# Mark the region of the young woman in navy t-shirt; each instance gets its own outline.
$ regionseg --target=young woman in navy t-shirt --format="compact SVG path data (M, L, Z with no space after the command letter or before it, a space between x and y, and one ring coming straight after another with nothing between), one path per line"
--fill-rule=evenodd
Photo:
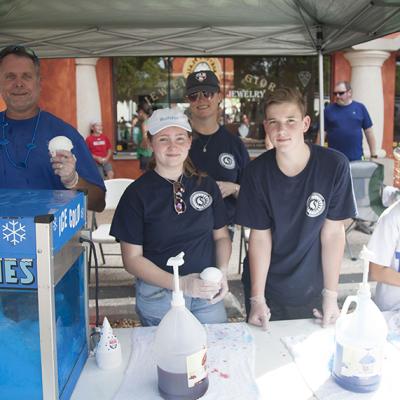
M227 216L221 194L215 181L207 176L199 176L188 158L188 154L191 144L191 128L185 115L176 109L164 109L155 111L149 120L149 139L154 155L155 166L128 187L120 201L112 223L111 232L121 243L122 255L125 268L136 277L136 309L143 325L157 325L165 314L169 310L173 285L173 276L171 267L167 267L167 260L183 251L185 264L180 268L180 286L185 296L186 305L202 323L218 323L226 321L226 313L222 299L228 291L226 272L231 251L231 243L227 228ZM204 268L217 265L222 271L224 276L220 284L201 280L198 275Z

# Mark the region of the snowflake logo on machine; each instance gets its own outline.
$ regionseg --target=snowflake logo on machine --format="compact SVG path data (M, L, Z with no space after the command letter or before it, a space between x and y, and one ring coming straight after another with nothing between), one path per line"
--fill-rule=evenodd
M3 225L2 226L3 240L5 240L15 246L20 243L24 240L26 239L26 229L25 231L26 226L21 224L19 221L15 220L10 220L10 221Z

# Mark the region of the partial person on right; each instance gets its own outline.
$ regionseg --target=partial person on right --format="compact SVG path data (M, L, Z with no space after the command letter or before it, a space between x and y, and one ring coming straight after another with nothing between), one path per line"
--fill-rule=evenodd
M400 199L391 206L382 213L377 223L367 246L372 253L369 260L369 278L377 283L374 301L382 311L400 311Z

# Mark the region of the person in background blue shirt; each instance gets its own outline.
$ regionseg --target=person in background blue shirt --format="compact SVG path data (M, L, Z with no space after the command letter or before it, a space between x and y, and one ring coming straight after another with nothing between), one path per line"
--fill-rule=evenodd
M88 195L88 208L95 211L102 211L105 206L105 190L104 183L83 138L73 127L51 114L40 109L38 105L40 93L40 66L39 59L31 49L15 45L4 48L0 53L0 92L8 108L0 114L0 188L66 190L64 189L86 190ZM50 157L48 146L49 141L55 136L65 136L70 139L73 145L72 151L60 150Z
M372 122L369 113L364 105L352 99L352 90L349 82L344 81L336 83L334 90L335 102L326 107L324 115L325 125L325 129L327 137L328 147L335 149L345 154L350 161L361 160L363 157L363 132L365 134L369 148L371 158L377 158L376 151L376 142L372 127Z

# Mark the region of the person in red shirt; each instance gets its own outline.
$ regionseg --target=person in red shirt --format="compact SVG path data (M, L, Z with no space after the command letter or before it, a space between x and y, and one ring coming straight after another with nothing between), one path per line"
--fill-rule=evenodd
M86 137L86 142L89 149L93 157L97 164L99 171L104 178L109 179L114 179L114 174L110 160L112 155L112 151L111 144L107 136L103 133L103 129L102 124L98 122L91 123L90 136Z

